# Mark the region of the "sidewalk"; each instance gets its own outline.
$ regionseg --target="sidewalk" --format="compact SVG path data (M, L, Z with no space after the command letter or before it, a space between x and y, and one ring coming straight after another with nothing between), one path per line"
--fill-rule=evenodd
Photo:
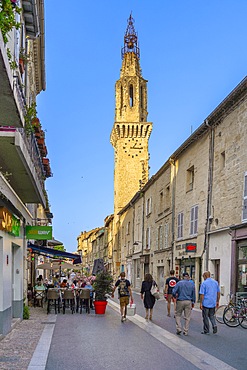
M32 357L43 331L45 325L47 321L47 314L45 309L38 307L34 308L29 306L30 310L30 319L28 320L18 321L14 323L14 327L11 332L4 337L0 341L0 369L11 370L26 370Z

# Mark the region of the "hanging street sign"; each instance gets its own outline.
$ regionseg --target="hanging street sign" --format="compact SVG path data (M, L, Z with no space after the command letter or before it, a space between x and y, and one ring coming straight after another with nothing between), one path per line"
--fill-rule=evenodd
M52 238L52 226L26 226L26 239L31 240L51 240Z

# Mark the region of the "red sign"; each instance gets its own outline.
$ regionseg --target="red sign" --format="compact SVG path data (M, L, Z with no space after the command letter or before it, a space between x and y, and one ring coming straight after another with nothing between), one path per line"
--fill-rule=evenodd
M196 252L197 248L197 244L195 243L186 243L186 252Z

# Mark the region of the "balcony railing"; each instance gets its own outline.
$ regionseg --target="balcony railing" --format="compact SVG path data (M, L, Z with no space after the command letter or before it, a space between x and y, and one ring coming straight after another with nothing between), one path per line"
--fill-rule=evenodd
M20 81L18 76L14 76L14 85L16 92L17 98L19 105L19 109L21 110L23 117L25 116L26 112L26 100L23 92L23 88Z
M44 189L44 185L45 173L43 167L42 160L40 154L35 137L33 133L31 133L28 137L26 134L24 129L22 128L18 128L15 130L20 133L25 144L31 159L35 167L39 181L41 188Z

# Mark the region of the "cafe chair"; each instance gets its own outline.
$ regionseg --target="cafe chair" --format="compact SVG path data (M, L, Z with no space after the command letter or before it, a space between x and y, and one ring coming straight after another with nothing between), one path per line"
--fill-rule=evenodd
M80 309L80 313L81 315L83 306L85 306L86 310L86 313L90 314L90 290L88 289L82 289L80 290L79 299Z
M66 289L63 293L63 314L65 314L66 308L70 308L72 315L75 311L75 294L73 290L71 289L67 290Z
M38 306L43 308L43 304L45 297L45 292L44 290L40 290L36 289L35 291L34 289L34 299L33 301L34 307Z
M61 302L60 298L60 294L58 290L48 289L47 294L47 314L49 314L51 308L54 308L55 312L56 315L58 310L58 313L60 313L60 302Z

